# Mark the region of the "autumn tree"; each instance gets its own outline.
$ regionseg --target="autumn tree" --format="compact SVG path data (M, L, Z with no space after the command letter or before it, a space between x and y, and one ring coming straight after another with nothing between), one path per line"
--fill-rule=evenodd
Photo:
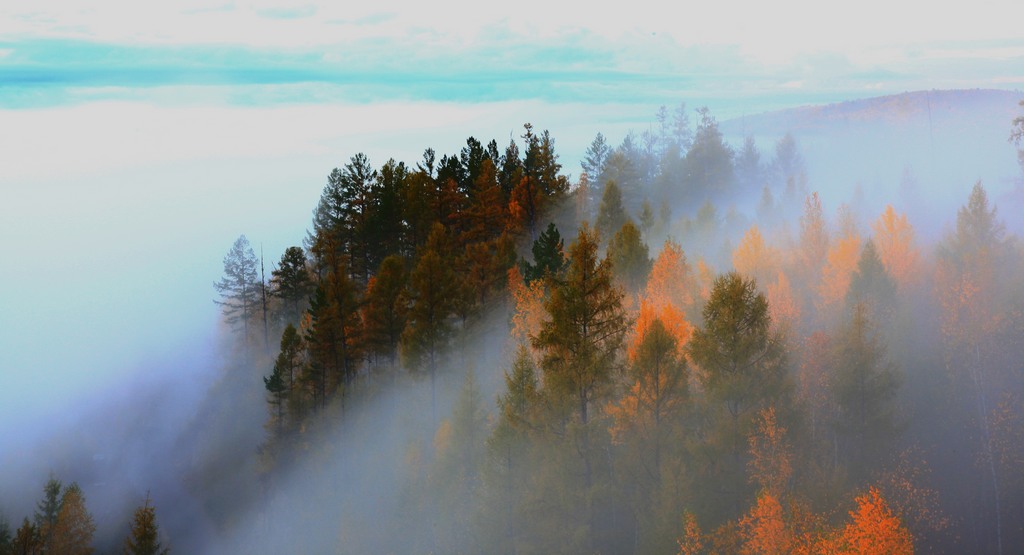
M73 482L64 488L60 502L60 509L55 523L50 534L50 538L47 544L47 552L56 553L71 555L89 555L94 551L91 546L93 535L96 529L91 515L86 508L84 495L77 483Z
M752 278L764 288L776 278L780 254L778 250L767 245L757 225L752 225L748 230L734 251L732 257L733 265L737 272L747 277Z
M857 509L850 511L851 521L844 527L839 538L839 553L863 555L908 555L914 552L912 537L899 518L893 514L886 501L881 495L878 489L872 486L867 493L856 498Z
M169 552L169 548L164 547L159 538L159 527L156 520L155 507L150 505L148 493L144 505L136 509L133 515L130 534L124 541L124 555L165 555Z
M921 254L914 243L914 231L909 223L905 214L897 214L892 205L887 205L886 209L872 225L876 247L887 272L902 289L914 284Z
M15 535L11 543L11 553L18 555L36 555L43 552L44 544L43 538L38 527L27 518L24 518L21 526L16 530Z
M401 336L402 356L409 366L418 369L426 369L430 376L432 393L432 407L436 407L436 372L440 356L447 347L454 331L450 318L454 308L456 281L445 244L446 231L436 223L425 248L410 275L407 291L408 310L406 327Z
M256 315L260 305L261 287L257 272L257 259L246 237L242 234L235 242L223 260L225 274L220 281L213 283L222 299L213 301L221 307L226 322L233 327L241 326L243 338L247 342L249 335L249 323Z
M407 278L404 261L400 255L391 255L383 260L375 276L373 276L367 286L362 314L365 344L368 352L376 357L384 357L394 362L395 356L406 322L407 308L403 294Z
M310 351L310 372L314 386L314 400L322 407L326 406L327 396L341 387L343 396L349 384L356 374L363 355L362 330L359 308L358 290L343 262L332 252L328 259L330 270L318 286L309 306L310 324L306 331L306 342Z

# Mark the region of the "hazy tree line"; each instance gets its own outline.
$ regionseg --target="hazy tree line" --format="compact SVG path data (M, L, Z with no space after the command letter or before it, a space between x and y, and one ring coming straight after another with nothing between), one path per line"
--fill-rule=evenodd
M955 229L935 246L921 245L906 217L890 206L873 220L842 204L831 219L810 186L794 136L782 136L767 163L749 138L738 152L724 141L707 109L698 110L693 130L682 106L673 117L659 112L660 132L628 137L614 149L598 134L573 185L562 173L549 136L524 129L522 156L515 141L503 150L469 139L459 154L437 158L429 148L415 170L391 159L376 171L362 154L330 174L304 247L288 248L268 281L233 288L244 315L237 323L253 345L264 341L258 324L269 318L281 332L279 353L265 382L269 412L262 470L270 483L277 467L315 447L303 442L304 423L333 404L341 410L370 383L383 388L409 372L429 380L460 365L452 356L487 308L507 307L510 357L496 405L487 402L470 371L449 416L430 404L434 440L409 460L406 514L396 516L393 548L402 551L774 553L889 553L962 549L1007 553L1024 546L1019 524L1024 506L1021 388L1024 288L1017 278L1024 255L1016 238L1007 236L980 182L955 216ZM253 277L258 260L249 252L245 264Z
M752 138L736 149L725 141L709 111L660 110L653 130L612 145L598 133L573 180L563 173L550 135L528 126L504 148L470 138L459 152L439 157L429 148L414 167L390 159L377 169L360 153L329 173L304 244L290 247L269 268L243 235L229 250L217 288L226 323L235 331L244 371L232 377L261 381L267 411L253 494L257 501L283 491L286 472L332 448L353 453L365 447L355 435L317 433L340 422L358 422L371 400L410 381L427 384L431 400L415 424L428 434L404 450L400 511L387 515L374 538L346 528L344 514L321 515L306 499L296 499L292 548L301 553L311 534L326 534L337 552L829 553L1017 552L1024 548L1024 375L1024 252L1017 238L1006 233L982 183L975 185L942 241L924 245L906 216L890 205L880 214L863 214L851 203L826 209L808 178L795 136L783 135L766 161ZM476 367L466 358L483 333L493 333L489 315L497 313L508 356L504 367ZM437 402L440 379L454 375L462 385L450 410ZM16 531L45 543L44 521L37 515ZM499 376L496 400L483 394L480 383ZM0 524L0 547L22 541ZM221 527L231 526L231 511L211 510ZM356 488L360 475L322 479Z
M17 528L12 531L12 525L0 514L0 554L23 555L49 554L72 555L86 555L94 553L93 538L96 528L93 518L86 506L86 500L82 489L75 481L65 485L58 479L51 477L44 485L43 494L31 519L26 516ZM170 551L161 544L159 529L155 516L155 508L151 506L148 496L144 504L135 510L130 526L130 533L123 541L123 552L127 555L163 555Z

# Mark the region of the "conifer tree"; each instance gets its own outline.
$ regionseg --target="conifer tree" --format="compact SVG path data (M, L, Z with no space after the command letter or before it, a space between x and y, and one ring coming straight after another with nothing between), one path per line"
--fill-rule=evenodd
M148 494L144 504L136 509L133 516L130 535L124 540L124 555L166 555L170 549L163 546L159 538L159 527L156 521L155 507L150 505Z
M758 410L771 405L779 407L788 405L789 386L786 376L785 352L779 338L771 333L768 304L763 294L758 292L756 283L733 272L715 278L710 296L703 310L704 325L693 332L688 351L690 358L699 368L698 377L714 409L710 415L713 429L707 441L708 456L717 460L711 479L726 488L720 492L722 504L718 517L739 515L744 505L744 497L751 493L745 486L746 439L752 431Z
M640 231L631 221L627 220L615 234L608 243L608 256L612 263L612 269L615 275L630 293L637 292L645 283L651 270L652 262L649 256L648 246L643 242Z
M598 214L595 225L597 230L603 238L611 238L615 232L619 230L626 221L628 217L623 206L623 198L622 193L615 181L608 181L604 188Z
M365 339L368 352L373 355L385 357L394 362L395 356L402 332L406 325L407 309L402 293L406 285L407 276L404 261L400 255L391 255L383 260L377 273L371 280L366 291L366 300L363 310L363 316Z
M275 296L281 299L290 310L287 321L297 324L301 317L302 306L308 299L315 287L310 277L305 254L301 247L294 246L287 248L281 258L278 268L272 270L271 282Z
M456 295L456 281L445 242L446 232L440 224L435 224L425 250L410 275L407 292L409 308L407 315L407 323L401 339L403 358L409 366L418 369L426 369L430 376L432 393L432 406L436 414L436 371L440 356L447 347L454 330L450 321Z
M614 284L608 259L598 260L596 235L585 222L569 250L569 265L564 278L553 291L545 306L550 319L545 321L532 343L543 352L542 362L545 390L559 403L571 408L583 434L581 451L584 462L584 483L588 488L591 484L591 466L588 428L591 404L604 393L619 362L619 352L626 331L627 321L622 306L623 292Z
M222 299L213 301L220 306L228 324L234 326L242 325L243 341L248 341L250 320L256 315L260 305L261 286L257 274L257 259L246 237L242 234L235 242L223 260L225 276L218 282L213 284Z
M96 528L91 515L86 508L84 495L77 483L73 482L64 488L60 503L60 510L55 524L50 535L47 551L51 553L59 553L63 555L89 555L94 551L91 545Z
M49 545L52 535L60 510L60 497L62 489L62 483L51 475L51 476L44 486L44 497L38 502L36 511L34 517L35 528L42 539L43 544Z
M554 223L550 222L547 227L534 242L532 248L534 263L525 262L524 278L528 282L543 278L547 275L556 276L560 274L565 266L564 243L560 234Z

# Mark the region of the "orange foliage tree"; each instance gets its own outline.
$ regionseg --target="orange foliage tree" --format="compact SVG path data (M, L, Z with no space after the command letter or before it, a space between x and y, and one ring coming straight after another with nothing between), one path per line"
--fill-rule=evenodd
M904 288L910 285L914 282L920 255L919 251L914 244L914 231L909 223L905 214L897 214L892 205L888 205L879 218L871 225L874 232L874 241L883 264L888 274L893 277L899 287Z
M861 237L855 232L837 239L828 250L827 260L819 290L819 310L827 311L842 305L847 294L853 273L856 269L860 256Z
M912 554L914 550L912 537L898 516L894 515L877 488L872 486L867 493L856 498L857 508L849 513L852 519L845 527L838 538L838 553L862 555L893 555Z
M779 256L778 250L767 245L756 224L755 223L746 233L733 253L732 258L734 268L741 274L754 278L762 288L766 287L775 276L777 271Z

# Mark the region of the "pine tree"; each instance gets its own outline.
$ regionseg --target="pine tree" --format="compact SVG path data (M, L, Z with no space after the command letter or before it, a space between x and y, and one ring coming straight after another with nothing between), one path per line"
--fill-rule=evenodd
M60 496L62 489L62 483L54 477L52 475L44 486L44 497L38 502L36 511L34 517L35 528L42 539L44 545L49 545L52 535L60 510Z
M648 246L643 242L640 231L631 221L627 220L615 234L608 243L608 256L612 263L612 269L615 275L625 286L627 291L633 293L638 291L646 282L652 266Z
M281 299L290 309L289 322L297 324L301 317L302 306L308 299L315 287L310 277L305 254L301 247L294 246L287 248L281 258L278 268L272 270L271 282L275 296Z
M224 277L213 285L222 298L214 302L220 306L228 324L234 326L241 325L244 341L248 341L250 320L256 315L260 305L261 286L257 274L257 259L246 237L242 234L235 242L224 259Z
M549 276L558 276L565 267L564 244L556 225L552 221L533 244L532 249L534 263L525 262L524 278L529 282Z
M786 376L786 358L781 339L771 333L768 303L753 280L745 279L735 271L715 278L710 296L703 310L704 325L693 333L688 350L689 358L697 365L699 380L712 404L710 431L706 446L710 458L717 459L710 482L726 485L721 497L718 517L737 516L741 513L745 497L752 492L746 487L745 470L747 453L745 443L753 428L758 410L771 405L778 407L788 406L789 385Z
M156 521L155 507L150 505L148 494L144 504L135 510L131 526L131 532L124 542L124 555L166 555L170 549L163 547L159 538L159 527Z
M436 417L436 371L440 357L448 345L454 331L450 318L453 312L456 293L456 281L445 242L446 232L439 224L435 224L425 250L411 273L407 289L409 309L407 315L407 323L401 339L403 358L409 366L419 369L425 368L430 374L433 410Z
M622 193L615 181L608 181L604 188L602 198L595 225L601 237L610 238L627 221L628 217L623 206L623 198Z
M542 324L539 334L533 340L534 346L543 352L542 362L545 390L559 403L571 408L580 427L584 468L584 484L588 489L592 482L591 454L589 450L590 405L605 393L617 365L619 352L627 327L627 321L622 306L623 292L614 285L609 259L599 260L597 256L597 237L584 222L575 241L569 248L569 265L564 278L555 288L545 306L549 319Z

